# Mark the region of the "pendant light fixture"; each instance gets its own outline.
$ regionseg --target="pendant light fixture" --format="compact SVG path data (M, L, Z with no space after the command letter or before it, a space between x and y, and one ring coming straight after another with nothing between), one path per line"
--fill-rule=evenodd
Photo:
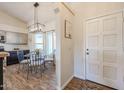
M38 32L44 32L44 29L45 25L40 23L38 20L38 11L39 3L35 2L37 3L34 3L33 7L34 5L34 24L33 24L29 26L28 25L28 29L29 33L33 32L31 33Z

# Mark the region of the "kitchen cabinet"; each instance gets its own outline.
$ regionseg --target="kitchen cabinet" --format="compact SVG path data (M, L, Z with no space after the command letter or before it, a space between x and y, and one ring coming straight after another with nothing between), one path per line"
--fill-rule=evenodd
M28 34L22 33L11 32L7 32L6 35L6 43L9 44L27 44L28 42Z

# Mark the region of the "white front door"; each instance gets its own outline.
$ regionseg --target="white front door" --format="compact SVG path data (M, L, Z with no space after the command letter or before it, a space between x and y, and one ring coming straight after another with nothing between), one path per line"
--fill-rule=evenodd
M93 19L95 20L91 20L86 23L86 78L93 81L97 82L100 81L101 75L101 70L100 70L102 66L101 66L100 51L100 33L101 35L100 31L101 27L100 29L100 20L98 19Z
M100 83L114 88L120 89L124 88L123 85L122 67L122 46L122 22L123 17L122 16L122 12L118 13L117 13L110 15L98 18L90 20L86 22L86 79Z

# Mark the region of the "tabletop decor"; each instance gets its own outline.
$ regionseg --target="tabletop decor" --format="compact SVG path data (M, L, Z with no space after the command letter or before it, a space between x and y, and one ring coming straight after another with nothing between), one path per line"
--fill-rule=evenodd
M36 55L39 55L40 51L40 49L35 49Z

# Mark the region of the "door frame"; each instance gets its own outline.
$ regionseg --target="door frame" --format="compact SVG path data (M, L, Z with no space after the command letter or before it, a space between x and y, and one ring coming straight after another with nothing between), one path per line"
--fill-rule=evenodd
M86 80L87 80L86 75L86 22L90 20L102 17L106 16L111 15L122 12L123 19L122 30L122 37L123 41L122 39L123 43L122 41L123 53L124 56L124 9L118 9L120 10L107 11L106 13L98 15L99 16L96 16L84 19L83 24L82 28L83 26L83 63L82 61L83 65L83 71L84 71L83 75L83 79Z

